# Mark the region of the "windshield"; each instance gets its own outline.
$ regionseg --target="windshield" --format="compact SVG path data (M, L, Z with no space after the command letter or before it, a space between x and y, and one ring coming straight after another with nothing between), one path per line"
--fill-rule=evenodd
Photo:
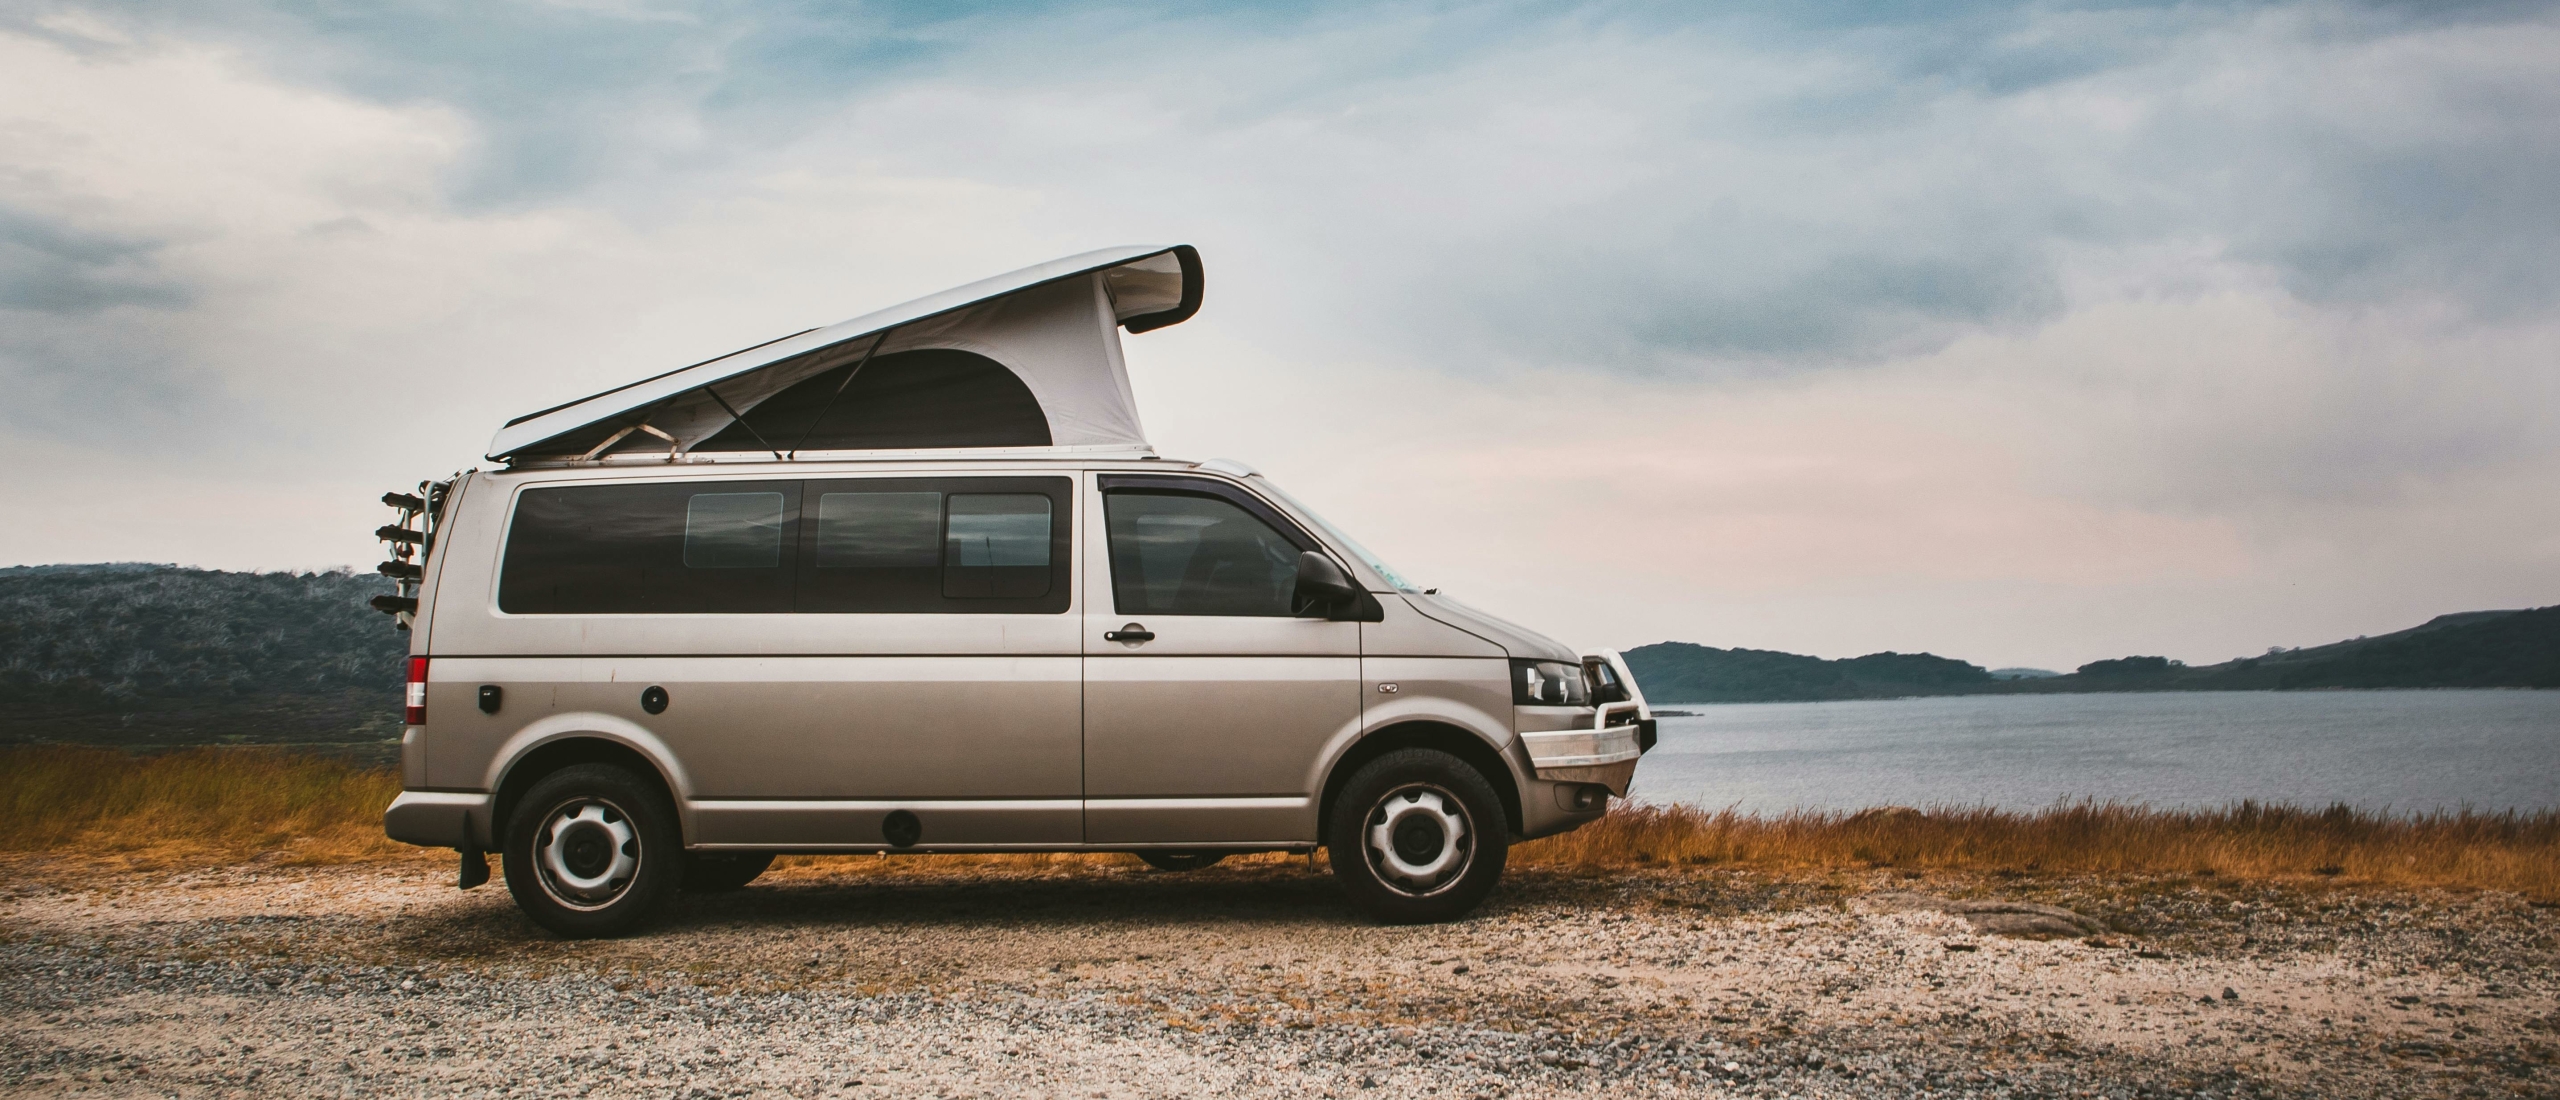
M1399 591L1410 594L1422 593L1422 588L1409 580L1365 547L1298 499L1281 489L1267 477L1257 474L1254 479L1261 483L1261 487L1286 503L1303 518L1317 525L1337 545L1352 553Z

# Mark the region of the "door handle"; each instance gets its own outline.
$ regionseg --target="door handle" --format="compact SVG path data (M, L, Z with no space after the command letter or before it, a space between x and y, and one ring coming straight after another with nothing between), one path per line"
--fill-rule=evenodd
M1115 642L1144 643L1155 639L1156 634L1144 628L1142 624L1132 622L1125 624L1120 630L1106 631L1103 636L1105 641Z

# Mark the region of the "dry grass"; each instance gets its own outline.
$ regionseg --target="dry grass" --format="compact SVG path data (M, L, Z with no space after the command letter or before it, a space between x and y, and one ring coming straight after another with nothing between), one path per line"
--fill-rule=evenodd
M2246 803L2218 810L2184 811L2084 802L2026 814L1980 808L1880 809L1848 814L1796 813L1764 817L1680 807L1621 807L1590 827L1515 848L1512 865L1567 870L1673 866L1734 866L1778 870L1889 867L1923 871L2215 874L2237 878L2329 877L2390 884L2511 890L2539 899L2560 898L2560 811L2384 816L2338 807L2320 811ZM0 748L0 851L107 856L144 861L268 858L303 864L436 855L382 837L380 813L400 788L396 774L321 757L258 749L200 749L147 757L96 748ZM914 874L973 869L1009 875L1077 875L1134 862L1122 854L1074 854L911 857L791 857L776 869L778 874Z
M46 746L0 749L0 851L57 853L155 863L207 858L234 859L268 856L292 863L326 863L400 857L420 851L384 837L380 815L401 788L397 774L324 757L267 749L208 748L153 755L135 755L109 749Z
M2318 811L2246 802L2215 810L2166 810L2112 803L2077 803L2025 814L1984 808L1875 809L1852 813L1799 812L1765 817L1681 807L1623 806L1590 827L1516 848L1513 865L1570 869L1664 865L1731 865L1776 869L1846 867L2120 874L2207 874L2246 878L2330 877L2391 884L2512 890L2538 899L2560 898L2560 811L2378 815L2338 806Z

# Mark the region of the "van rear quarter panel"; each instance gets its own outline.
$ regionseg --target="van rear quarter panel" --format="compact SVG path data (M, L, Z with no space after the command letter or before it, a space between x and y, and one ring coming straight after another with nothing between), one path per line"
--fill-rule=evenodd
M648 731L678 756L691 784L685 798L878 799L1069 798L1080 796L1080 662L1075 657L443 657L430 692L430 736L439 787L482 789L501 750L525 727L569 715L595 716L598 730L624 723ZM500 685L505 693L498 714L481 714L475 702L480 684ZM670 699L663 713L647 714L641 695L655 685Z

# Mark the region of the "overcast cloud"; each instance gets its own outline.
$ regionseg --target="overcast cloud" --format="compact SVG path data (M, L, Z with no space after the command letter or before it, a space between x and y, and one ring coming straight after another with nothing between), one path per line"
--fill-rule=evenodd
M472 463L501 419L656 371L1028 263L1112 242L1190 240L1208 257L1210 304L1195 322L1129 341L1142 409L1161 449L1253 460L1411 572L1577 643L1628 645L1669 638L1845 655L1890 648L2059 667L2137 651L2199 661L2401 627L2446 610L2560 603L2560 395L2560 20L2550 5L1767 5L1756 7L1301 5L1203 15L1188 6L1013 5L952 17L937 5L549 3L497 7L0 3L0 421L1 561L149 559L238 568L370 564L378 492Z

